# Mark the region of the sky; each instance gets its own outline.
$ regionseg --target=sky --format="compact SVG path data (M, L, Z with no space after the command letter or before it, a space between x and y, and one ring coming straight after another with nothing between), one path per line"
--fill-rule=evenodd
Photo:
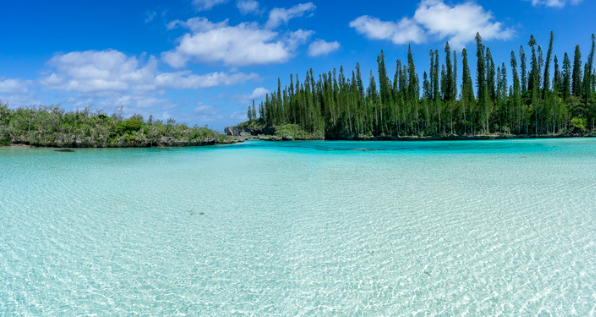
M217 130L246 120L246 108L255 100L258 104L267 92L276 90L279 77L286 86L290 74L297 74L302 81L311 67L316 75L343 66L349 74L358 61L367 82L370 69L376 72L376 57L383 49L391 79L396 59L405 60L410 43L420 77L430 63L429 50L439 49L442 60L445 41L460 53L464 47L469 50L471 67L475 64L475 33L480 33L498 65L505 61L509 71L509 53L523 45L528 50L527 42L532 33L546 51L550 30L555 32L554 52L561 60L565 51L572 55L575 45L580 45L584 61L591 46L591 34L596 32L593 18L596 7L594 0L529 0L471 1L424 0L416 1L322 1L190 0L60 1L6 0L0 4L0 99L12 108L41 105L60 105L68 110L86 108L111 113L121 106L125 115L139 114L165 120L169 118L189 124L207 125Z

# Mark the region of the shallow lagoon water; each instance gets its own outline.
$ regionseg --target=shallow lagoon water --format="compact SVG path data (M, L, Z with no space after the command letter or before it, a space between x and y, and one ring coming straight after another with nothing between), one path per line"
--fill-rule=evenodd
M592 316L596 314L596 139L542 140L403 142L302 142L276 143L253 141L238 145L192 148L140 149L77 149L71 154L50 149L0 148L0 316L144 315L257 316L502 316Z

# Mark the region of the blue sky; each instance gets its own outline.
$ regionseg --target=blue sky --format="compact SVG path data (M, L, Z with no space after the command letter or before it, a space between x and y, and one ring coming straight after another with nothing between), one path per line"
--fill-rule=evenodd
M312 1L197 0L55 1L8 0L0 5L0 98L12 107L59 104L68 109L89 107L111 113L118 106L123 106L125 114L151 114L160 119L171 117L180 122L210 126L218 130L246 119L246 108L253 98L258 102L268 90L276 89L278 76L284 85L289 83L289 73L298 74L302 80L309 67L317 74L343 65L349 73L359 61L364 75L376 69L376 56L383 48L392 78L396 58L405 59L408 43L412 44L417 70L420 74L429 67L429 49L443 50L445 41L449 40L453 49L468 48L473 58L475 51L473 36L478 30L490 48L497 64L506 63L509 70L509 53L527 43L531 33L545 49L550 31L555 31L554 51L561 59L565 51L572 54L574 45L580 44L584 57L588 53L591 35L596 29L593 20L596 4L590 0L582 0L421 1Z

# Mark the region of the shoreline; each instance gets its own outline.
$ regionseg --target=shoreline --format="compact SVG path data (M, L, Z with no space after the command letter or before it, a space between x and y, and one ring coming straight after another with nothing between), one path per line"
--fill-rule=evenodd
M534 139L552 139L595 138L596 136L586 135L487 135L465 136L452 135L448 136L436 136L420 137L416 136L398 137L393 136L373 137L353 137L334 139L320 139L282 138L275 136L259 135L257 136L248 137L247 139L251 139L274 142L310 141L393 141L403 142L422 141L467 141L500 140Z
M276 136L262 135L234 139L226 142L209 142L197 143L191 142L180 145L171 145L173 144L150 146L143 145L135 146L107 147L80 146L62 146L52 145L44 146L19 143L14 143L7 146L0 146L0 149L31 148L66 149L129 149L152 148L184 148L236 144L251 140L255 140L271 142L318 141L352 141L365 142L369 141L404 142L429 141L480 141L503 140L519 140L542 139L585 139L596 138L596 135L592 136L588 135L493 135L459 136L453 135L442 137L437 136L419 137L414 136L406 137L385 136L383 137L359 137L336 139L321 139L281 138Z
M153 146L149 145L140 145L136 146L132 145L114 146L86 146L83 144L66 144L61 146L56 144L46 145L32 145L24 143L12 143L7 146L0 146L0 149L5 148L38 148L61 149L127 149L150 148L177 148L196 147L220 145L230 145L244 142L246 139L231 139L231 140L207 142L180 142L180 144L158 144Z

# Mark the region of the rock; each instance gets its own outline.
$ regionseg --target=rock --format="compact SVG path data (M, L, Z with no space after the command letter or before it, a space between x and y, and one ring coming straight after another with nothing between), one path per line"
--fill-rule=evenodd
M224 130L225 134L231 136L242 136L242 134L250 134L250 131L234 126L230 127L226 127Z
M256 129L248 127L245 128L237 126L233 126L224 128L224 133L229 136L234 136L248 138L252 136L257 136L261 134L268 135L272 135L276 132L275 128L271 127L260 129Z

